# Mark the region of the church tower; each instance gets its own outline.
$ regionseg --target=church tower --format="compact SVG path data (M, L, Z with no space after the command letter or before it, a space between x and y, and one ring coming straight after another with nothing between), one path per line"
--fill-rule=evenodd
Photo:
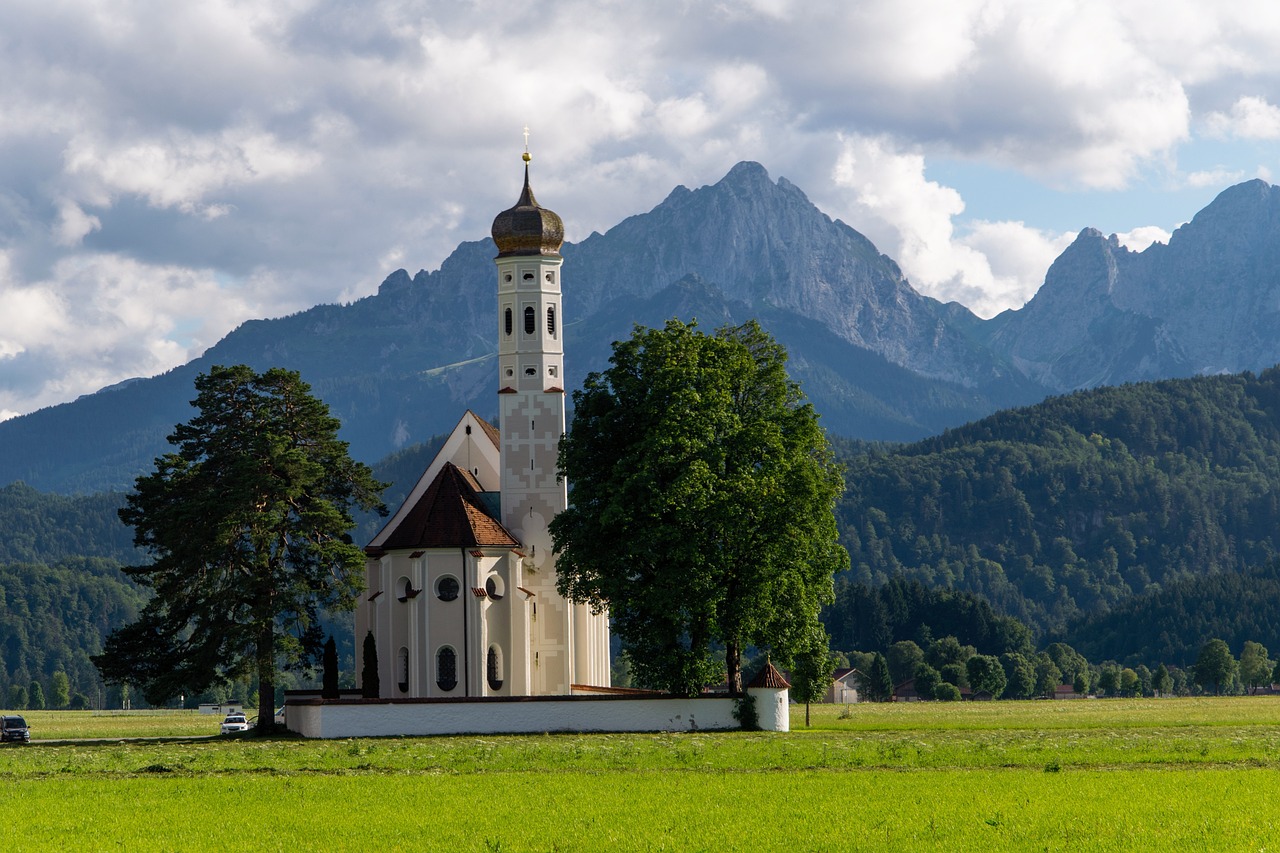
M587 606L567 603L555 590L555 563L547 524L568 505L566 484L557 477L558 442L566 430L561 270L562 218L537 203L529 182L530 155L525 151L524 187L515 206L498 214L490 230L498 251L495 261L498 275L498 380L501 464L501 523L521 544L522 592L534 606L529 675L533 694L568 694L573 684L609 686L609 658L607 616L591 614Z

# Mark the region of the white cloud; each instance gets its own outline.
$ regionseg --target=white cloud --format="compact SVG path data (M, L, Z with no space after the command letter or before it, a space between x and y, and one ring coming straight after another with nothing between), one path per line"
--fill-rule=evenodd
M61 246L77 246L89 233L101 229L101 222L98 217L86 213L79 205L74 202L64 199L58 203L58 219L54 227L54 241Z
M1245 173L1241 170L1218 168L1214 169L1196 171L1185 174L1183 181L1187 186L1195 188L1221 188L1240 181Z
M981 293L969 307L981 316L991 316L1005 309L1022 307L1040 287L1050 264L1075 240L1076 234L1071 232L1052 233L1028 226L1020 221L979 221L971 224L960 241L967 247L980 253L986 259L991 275L990 281L980 287Z
M1206 130L1212 136L1220 138L1235 137L1244 139L1265 140L1280 139L1280 108L1268 102L1265 98L1253 96L1242 96L1234 103L1229 112L1210 112L1205 120Z
M1156 243L1168 243L1172 235L1170 231L1157 226L1141 226L1127 232L1117 234L1116 237L1121 244L1132 251L1140 252Z
M219 281L215 273L168 266L149 266L117 255L80 253L58 261L47 280L25 283L6 280L0 290L0 361L6 365L0 384L0 408L11 411L27 411L81 395L134 376L151 375L191 359L236 324L261 314L263 305Z
M915 152L899 153L886 139L854 137L845 139L833 176L834 184L851 192L851 220L884 251L896 258L915 288L942 301L959 301L981 316L991 316L1007 308L1021 307L1037 290L1051 261L1072 241L1072 233L1049 235L1016 221L974 222L964 236L957 235L954 221L965 209L959 192L924 177L924 158Z
M120 192L143 196L151 205L214 218L228 213L228 205L205 202L206 195L242 184L293 179L314 170L321 162L317 153L282 144L270 135L250 128L240 127L225 130L214 136L201 136L181 131L168 134L166 138L137 139L115 144L87 137L72 138L66 152L66 172L69 177L87 179L86 197L104 204Z

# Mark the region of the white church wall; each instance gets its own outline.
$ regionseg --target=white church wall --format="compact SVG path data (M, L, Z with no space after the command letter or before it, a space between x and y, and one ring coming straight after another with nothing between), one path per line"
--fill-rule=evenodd
M380 702L302 700L288 705L288 728L307 738L331 738L561 732L626 732L724 730L739 728L733 714L735 699L723 697L610 697L537 697L511 700ZM789 731L788 691L784 690L753 691L763 731Z
M463 669L467 645L464 641L462 609L468 606L471 594L468 588L463 553L457 549L428 550L427 590L422 594L427 597L427 626L425 642L422 652L427 664L427 674L423 696L462 696L464 688ZM453 649L457 658L457 686L446 693L437 684L437 657L439 650L445 647ZM458 593L454 599L447 601L441 600L438 585L444 578L451 578L458 583Z

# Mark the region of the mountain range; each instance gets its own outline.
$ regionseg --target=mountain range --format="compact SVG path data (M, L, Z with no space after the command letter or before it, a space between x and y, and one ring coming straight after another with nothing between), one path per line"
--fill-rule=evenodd
M635 323L657 326L670 317L695 318L707 329L756 317L790 351L790 368L834 434L872 440L913 441L997 411L1068 390L1146 379L1265 368L1280 359L1280 189L1256 180L1230 188L1164 243L1136 254L1089 228L1052 265L1042 288L1026 306L984 321L957 303L944 304L913 290L896 263L853 228L822 213L786 178L773 181L759 163L739 163L719 183L694 190L678 187L657 207L563 248L568 387L578 387L587 372L606 367L612 341L625 337ZM282 319L247 321L196 360L154 378L132 380L80 399L0 423L0 484L21 480L44 491L73 493L125 488L150 467L174 424L190 419L194 377L213 363L296 368L339 417L355 457L370 462L451 428L464 407L492 416L495 386L496 294L490 239L462 243L435 272L391 272L376 294L348 305L322 305Z

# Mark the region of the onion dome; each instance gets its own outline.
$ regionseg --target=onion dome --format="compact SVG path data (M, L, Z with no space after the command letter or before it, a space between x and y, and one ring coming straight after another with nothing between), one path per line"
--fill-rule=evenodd
M498 214L493 221L491 235L498 248L499 257L518 255L558 255L564 238L563 222L557 214L538 205L529 184L528 157L526 153L525 178L522 192L515 206Z

